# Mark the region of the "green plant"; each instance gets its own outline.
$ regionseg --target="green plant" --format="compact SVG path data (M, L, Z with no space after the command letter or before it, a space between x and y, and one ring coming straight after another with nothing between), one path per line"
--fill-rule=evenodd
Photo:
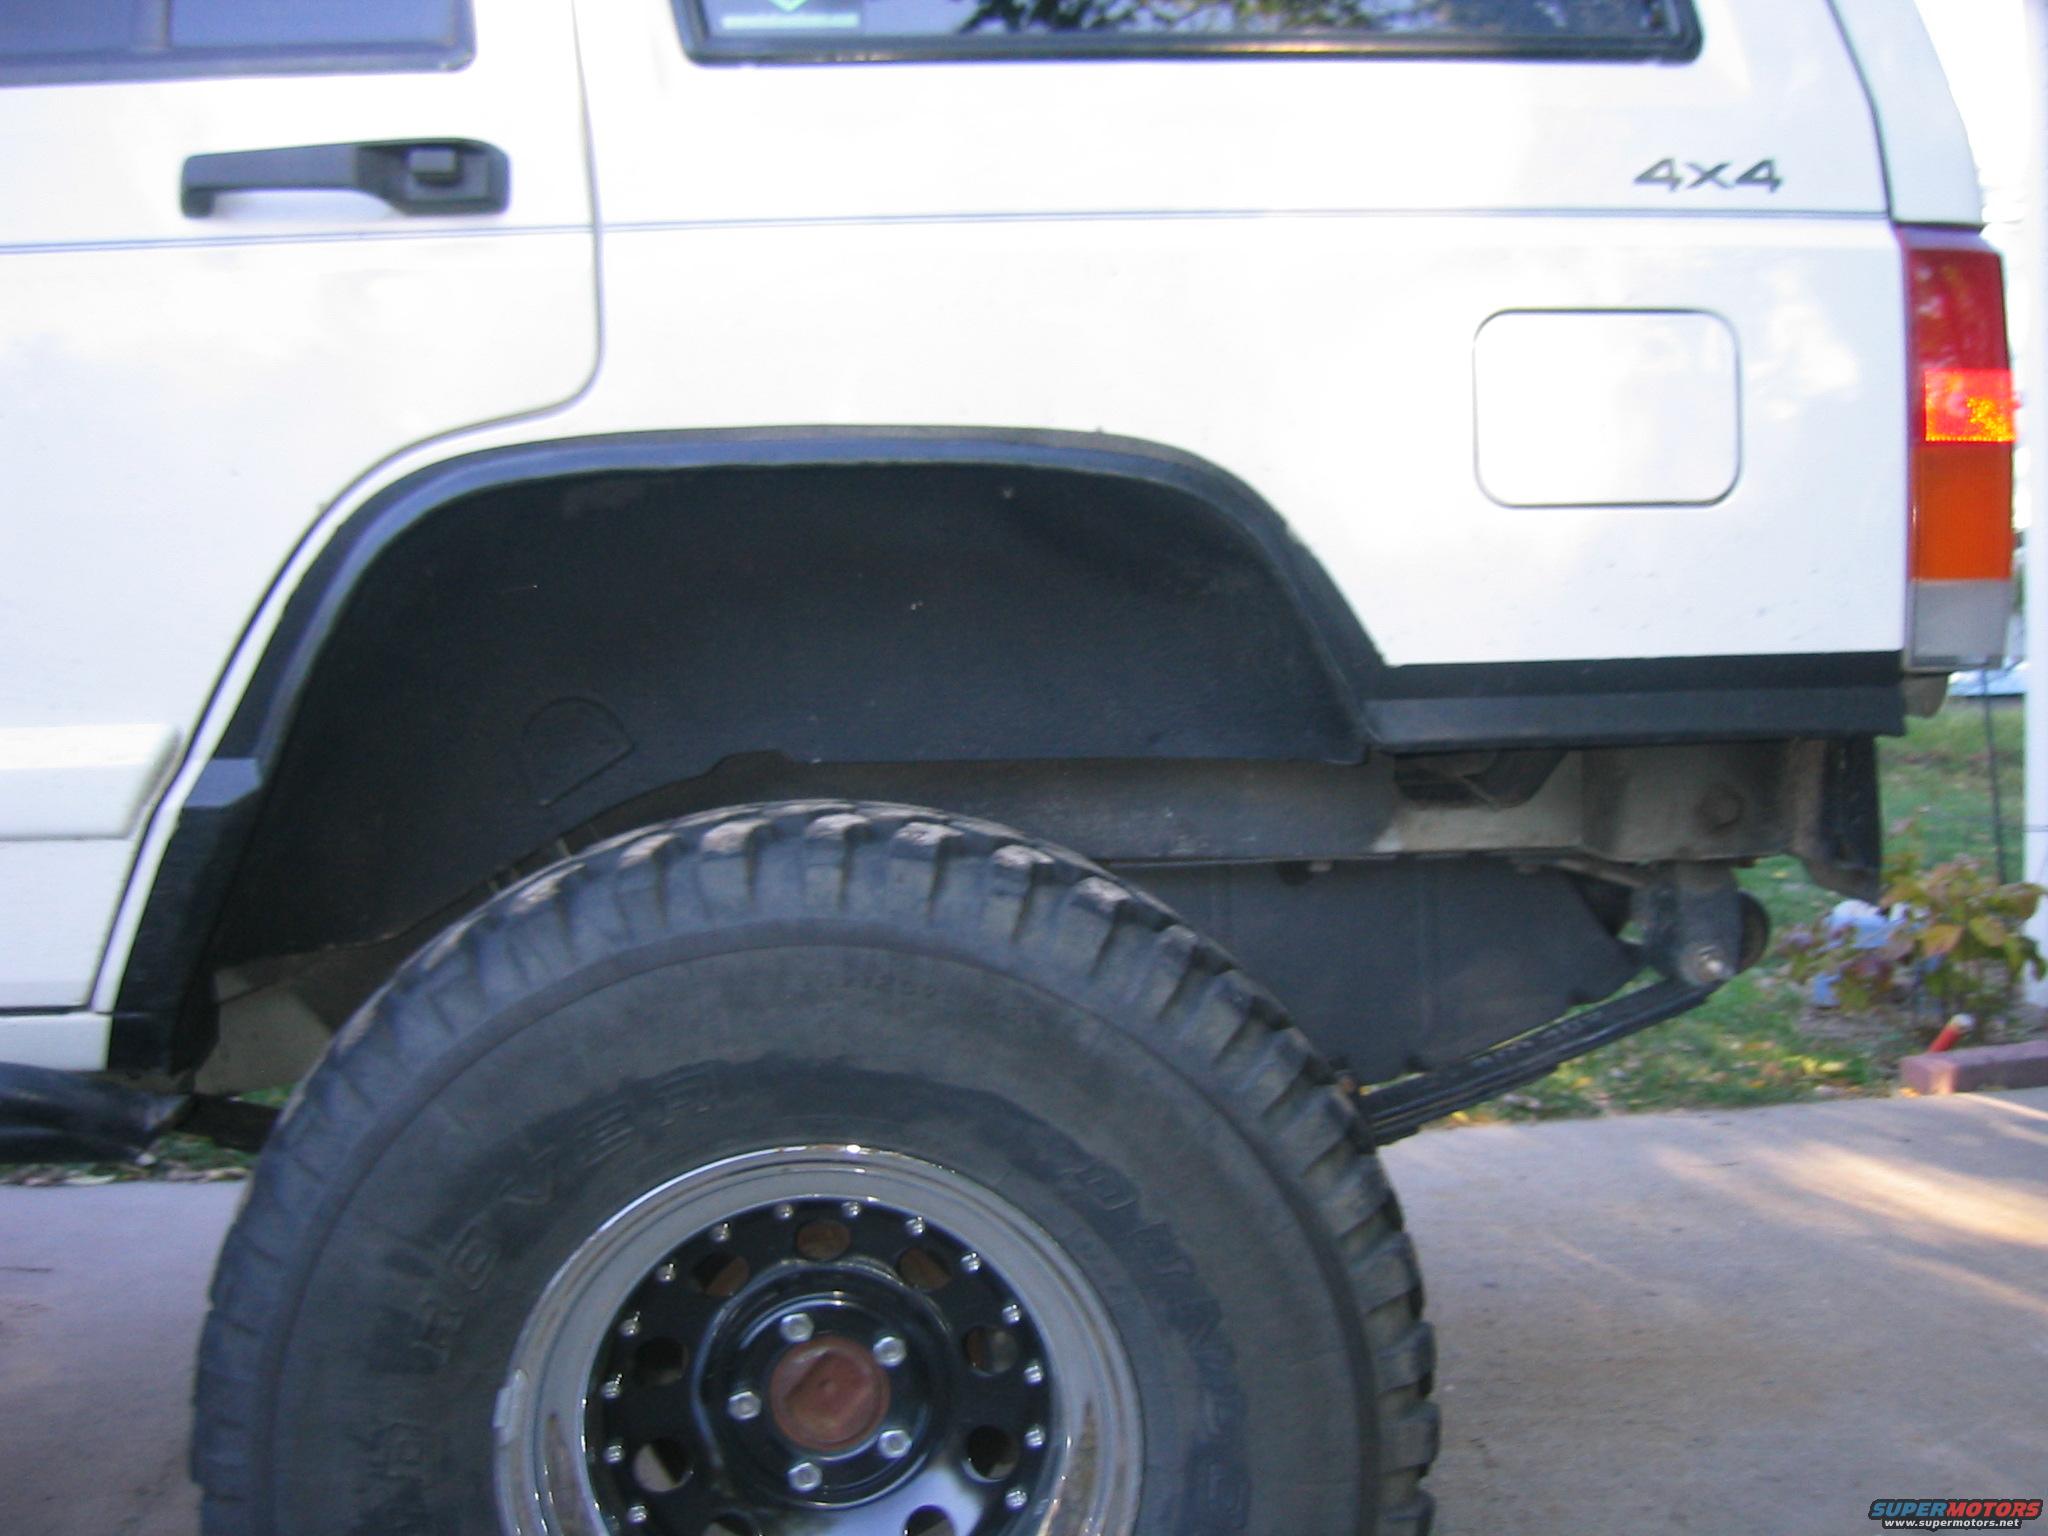
M1781 945L1792 974L1802 982L1831 977L1840 1006L1853 1009L1929 999L1943 1019L1959 1011L1986 1015L2007 1007L2022 977L2048 975L2048 962L2024 926L2048 891L2030 882L2000 882L1980 860L1963 854L1928 866L1914 845L1903 839L1887 863L1880 905L1887 921L1876 931L1823 918L1788 931Z

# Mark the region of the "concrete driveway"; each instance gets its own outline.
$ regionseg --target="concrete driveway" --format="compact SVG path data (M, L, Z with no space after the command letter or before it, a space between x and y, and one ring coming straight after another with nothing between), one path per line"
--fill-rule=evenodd
M1632 1536L1670 1531L1775 1536L1877 1531L1864 1515L1872 1498L2048 1495L2048 1090L1944 1100L1847 1101L1727 1114L1689 1114L1428 1133L1387 1153L1420 1244L1443 1349L1440 1385L1447 1439L1433 1482L1444 1536ZM45 1536L194 1536L196 1499L182 1477L190 1360L212 1257L239 1195L236 1186L125 1186L0 1191L0 1528Z

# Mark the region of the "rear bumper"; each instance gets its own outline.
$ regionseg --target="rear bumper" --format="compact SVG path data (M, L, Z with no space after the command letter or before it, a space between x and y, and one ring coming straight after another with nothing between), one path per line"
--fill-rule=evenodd
M1857 652L1383 668L1360 679L1360 710L1371 745L1393 752L1462 751L1482 748L1659 745L1699 742L1857 737L1900 733L1904 727L1903 664L1897 652Z

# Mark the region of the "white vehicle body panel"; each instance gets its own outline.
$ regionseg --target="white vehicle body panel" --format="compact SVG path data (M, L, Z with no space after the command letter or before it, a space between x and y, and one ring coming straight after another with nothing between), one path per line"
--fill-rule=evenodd
M1700 0L1703 53L1687 65L1358 58L738 67L691 63L666 0L579 0L574 41L556 8L478 0L479 60L456 75L76 87L78 134L0 214L0 335L0 445L22 494L1 512L0 731L145 724L189 743L142 841L87 831L155 787L142 767L62 813L6 808L45 841L0 843L0 893L24 909L38 880L64 888L42 930L0 933L0 1007L114 1006L126 953L173 825L296 583L337 527L377 489L451 454L548 438L697 427L943 425L1112 432L1196 453L1247 481L1317 557L1393 665L1898 650L1904 626L1904 306L1886 165L1858 66L1824 0ZM1555 447L1513 444L1530 479L1586 487L1581 502L1504 506L1481 480L1477 341L1496 315L1686 312L1732 336L1734 476L1719 494L1671 497L1636 442L1589 467L1597 430ZM169 194L185 153L429 133L488 139L513 154L515 205L505 220L390 220L375 208L254 209L195 234ZM582 132L572 74L580 52L598 181L606 346L597 375ZM1950 143L1905 178L1919 209L1957 211L1976 189ZM1688 492L1726 467L1729 410L1693 442L1691 420L1666 422ZM1889 27L1919 27L1908 6L1842 0L1867 77ZM1949 121L1903 93L1886 127L1944 137ZM112 165L145 217L81 205ZM0 132L10 109L49 133L45 89L0 91ZM313 410L296 377L310 368L349 409ZM117 452L81 452L92 421L122 423ZM96 983L86 990L129 861L135 864ZM84 643L76 614L113 616ZM1609 378L1588 417L1626 396Z
M382 458L451 429L543 408L576 393L596 365L593 242L580 91L569 8L491 0L477 6L478 58L461 72L81 83L0 88L0 138L33 151L9 159L0 229L0 456L8 471L0 529L0 901L0 1007L84 1004L135 853L138 812L162 789L176 746L190 737L260 599L321 512ZM354 193L235 193L203 220L180 212L180 173L188 154L453 135L496 143L514 162L512 207L502 216L408 218Z
M1864 90L1825 5L1707 0L1701 57L1683 66L1376 59L1171 62L1057 67L1059 111L1046 113L1046 65L695 67L675 44L668 6L585 5L581 13L603 207L610 342L605 372L562 430L608 432L676 425L941 423L1102 431L1198 451L1261 491L1321 561L1393 664L1898 649L1904 626L1903 295ZM1741 485L1714 509L1500 508L1474 475L1473 339L1492 314L1512 310L1693 310L1722 317L1740 340L1748 428ZM1699 168L1773 161L1784 183L1673 191L1637 177L1664 156ZM643 145L717 146L679 167ZM1002 294L1060 293L1056 310ZM718 358L716 369L677 368L677 357Z
M71 838L54 840L0 842L0 1011L40 1011L69 1006L89 984L100 959L109 922L108 895L117 900L135 861L134 843L124 838Z
M115 725L0 728L0 842L50 838L124 838L130 834L175 762L181 735L169 725Z
M109 1016L72 1012L45 1015L23 1014L0 1017L0 1063L18 1064L62 1071L88 1071L101 1069L106 1063L111 1027Z
M1982 193L1967 133L1915 0L1833 0L1868 92L1881 137L1893 217L1904 223L1975 225L1982 222Z
M678 419L706 426L923 422L1099 431L1180 446L1190 442L1266 496L1319 559L1388 661L1401 664L1898 649L1904 625L1903 303L1897 246L1883 221L1639 220L1275 217L1257 219L880 223L835 229L827 269L804 231L760 226L608 235L605 254L608 301L636 323L613 327L601 382L560 426L578 431L646 431ZM1501 310L1643 310L1666 307L1720 315L1743 340L1746 438L1739 484L1712 508L1502 507L1484 492L1474 464L1474 342ZM1367 289L1404 295L1398 304L1334 303L1322 287L1243 282L1241 274L1294 271L1360 273ZM988 298L1050 283L1072 296L1057 315ZM764 344L760 316L771 311L802 351ZM715 374L676 366L686 356L719 357Z
M1702 55L1685 65L1480 59L1306 58L742 67L692 64L681 50L668 4L585 0L580 10L607 228L734 222L1205 213L1478 211L1553 214L1592 210L1883 213L1886 189L1866 98L1830 12L1821 0L1701 0ZM1663 157L1742 170L1774 158L1785 183L1674 191L1635 178Z

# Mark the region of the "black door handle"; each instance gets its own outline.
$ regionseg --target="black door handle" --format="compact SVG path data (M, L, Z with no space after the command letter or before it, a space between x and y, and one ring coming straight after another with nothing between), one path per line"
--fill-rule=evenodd
M184 162L180 201L186 217L208 217L220 193L271 190L354 190L376 197L407 215L501 213L509 204L510 161L497 147L476 141L447 139L338 144L194 155Z

